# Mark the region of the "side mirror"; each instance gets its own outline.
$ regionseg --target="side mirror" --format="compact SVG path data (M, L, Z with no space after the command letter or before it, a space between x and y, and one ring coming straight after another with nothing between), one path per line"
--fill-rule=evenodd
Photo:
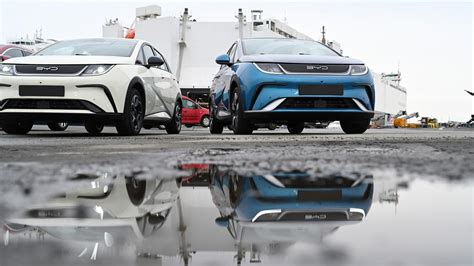
M221 55L216 58L216 63L222 65L226 65L230 66L231 65L230 60L230 59L229 55L225 54Z
M229 217L219 217L215 219L215 221L216 225L217 225L221 227L228 227L229 225Z
M10 59L10 57L5 55L0 55L0 62L2 62L8 59Z
M162 58L153 56L149 58L147 63L147 67L160 66L164 64L164 60L163 62Z

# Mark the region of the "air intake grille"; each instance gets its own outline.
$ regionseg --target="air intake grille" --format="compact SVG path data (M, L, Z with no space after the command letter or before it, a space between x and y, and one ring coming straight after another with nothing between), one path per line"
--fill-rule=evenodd
M70 100L32 99L8 99L6 103L4 104L3 109L42 109L79 110L88 110L94 112L103 112L100 108L93 104L89 102L81 100Z
M287 212L289 213L285 213L280 217L279 221L344 221L348 220L347 213L343 212Z
M348 73L349 71L349 65L340 65L318 64L280 64L280 65L286 72L297 73L307 73L312 74L310 73L319 74L341 74Z
M348 98L288 98L276 109L294 109L317 108L340 109L358 109L356 104L354 103L352 99Z
M16 73L20 75L22 74L26 74L41 75L45 74L50 75L76 75L80 73L87 65L16 65L15 67Z

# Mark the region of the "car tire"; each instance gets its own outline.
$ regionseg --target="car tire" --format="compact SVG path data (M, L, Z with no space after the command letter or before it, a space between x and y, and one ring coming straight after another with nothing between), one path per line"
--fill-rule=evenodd
M229 192L229 197L230 203L232 208L236 208L239 204L241 199L242 190L243 182L244 180L236 174L235 173L231 173L229 177L229 182L228 186Z
M362 119L360 120L346 120L340 121L340 124L343 131L347 134L361 134L365 132L368 128L370 124L370 119Z
M119 135L124 136L131 136L138 135L142 128L144 119L144 115L145 109L144 100L141 94L138 89L132 88L127 94L125 103L123 116L124 116L123 120L116 125L116 129Z
M64 122L55 122L53 123L49 123L47 124L48 128L52 131L65 131L68 127L68 123Z
M149 130L153 128L153 125L151 124L143 124L143 128Z
M205 115L201 118L200 125L205 128L209 127L210 123L210 119L208 115Z
M215 117L216 115L213 107L212 98L209 103L209 116L210 114L209 129L211 134L222 134L224 127L224 125Z
M85 128L87 132L91 135L96 136L100 135L104 128L104 125L96 122L88 122L84 123Z
M6 123L2 124L2 128L7 134L20 135L25 135L31 130L33 126L33 122L16 122L12 123Z
M240 98L241 93L239 87L238 87L234 89L232 96L231 103L232 123L232 127L234 134L252 134L254 128L252 124L243 117L244 113L243 107L243 103Z
M181 121L182 117L182 105L180 101L177 101L175 105L175 106L172 119L171 120L165 127L167 133L170 134L179 134L181 130L182 125Z
M275 129L279 126L278 125L274 123L270 123L268 126L268 129L272 131L277 130Z
M303 131L305 126L304 122L300 122L302 123L295 123L289 124L288 123L287 128L290 134L301 134Z
M132 204L136 206L140 205L143 201L145 197L146 191L146 180L139 180L134 177L135 176L128 177L129 176L125 177L126 181L126 187L127 193Z

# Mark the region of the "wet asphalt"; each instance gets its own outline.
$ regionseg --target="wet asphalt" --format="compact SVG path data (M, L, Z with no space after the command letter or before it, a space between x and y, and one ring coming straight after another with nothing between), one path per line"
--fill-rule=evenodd
M180 135L168 135L162 130L143 130L139 136L131 137L118 137L113 128L107 128L102 136L96 137L89 136L82 127L70 127L66 132L52 132L41 126L35 126L34 130L25 136L12 136L0 132L0 167L18 167L26 169L40 165L42 169L80 169L98 170L102 167L110 167L125 170L132 168L171 168L175 165L184 162L201 162L226 163L238 166L245 164L247 169L252 170L252 165L257 165L259 170L263 167L290 167L294 164L311 168L314 161L316 167L331 167L363 170L363 169L405 172L412 174L433 175L445 178L460 179L472 177L474 168L474 130L450 129L372 129L361 135L346 135L339 129L307 129L300 135L289 135L285 129L255 131L253 135L235 135L227 130L221 135L210 135L207 129L201 128L183 129Z
M78 186L78 182L70 182L70 178L79 174L99 175L105 173L112 175L131 175L147 179L159 179L176 176L183 172L177 166L196 164L215 164L224 165L243 175L252 175L279 172L301 171L318 176L333 174L348 175L355 173L372 175L376 182L376 196L381 198L374 201L371 212L366 221L356 226L344 228L329 237L322 247L297 246L286 253L284 261L268 256L262 265L313 265L314 261L332 265L472 265L474 249L472 237L474 218L473 208L474 174L474 130L464 129L372 129L361 135L346 135L339 129L307 129L300 135L289 135L285 129L255 131L253 135L233 135L228 129L221 135L210 135L205 128L184 128L180 135L168 135L162 130L144 130L141 135L134 137L118 137L113 128L108 128L102 136L90 137L82 127L71 127L65 132L52 132L41 126L36 126L30 134L25 136L13 136L0 133L0 220L9 218L20 209L35 203L41 202L58 193L72 190ZM5 265L16 265L22 258L27 266L39 259L40 265L51 262L38 245L17 247L32 254L29 258L12 252ZM234 253L216 252L201 256L195 256L193 265L234 265L231 259ZM382 194L394 187L397 192L397 201L383 200ZM182 260L166 257L162 265L182 265ZM119 265L112 256L96 265ZM8 249L0 249L0 253L9 254ZM52 249L62 249L54 244ZM59 265L68 261L58 260ZM133 264L144 265L137 262L133 259Z

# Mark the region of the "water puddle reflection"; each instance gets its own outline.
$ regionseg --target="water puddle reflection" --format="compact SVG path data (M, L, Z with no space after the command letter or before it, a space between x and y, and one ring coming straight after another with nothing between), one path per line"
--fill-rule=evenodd
M354 172L347 174L318 174L297 170L284 170L258 174L243 174L231 166L210 164L183 164L178 167L184 173L171 178L142 178L132 175L76 175L67 182L82 184L76 190L62 191L45 202L33 202L25 209L18 209L3 221L3 245L0 249L1 265L82 265L90 263L100 265L207 265L211 263L218 265L245 265L251 263L260 263L264 265L292 265L320 263L344 265L417 263L422 264L471 264L472 258L472 184L455 184L422 180L401 180L395 177L380 179L371 175ZM470 201L470 209L465 209L466 201Z

